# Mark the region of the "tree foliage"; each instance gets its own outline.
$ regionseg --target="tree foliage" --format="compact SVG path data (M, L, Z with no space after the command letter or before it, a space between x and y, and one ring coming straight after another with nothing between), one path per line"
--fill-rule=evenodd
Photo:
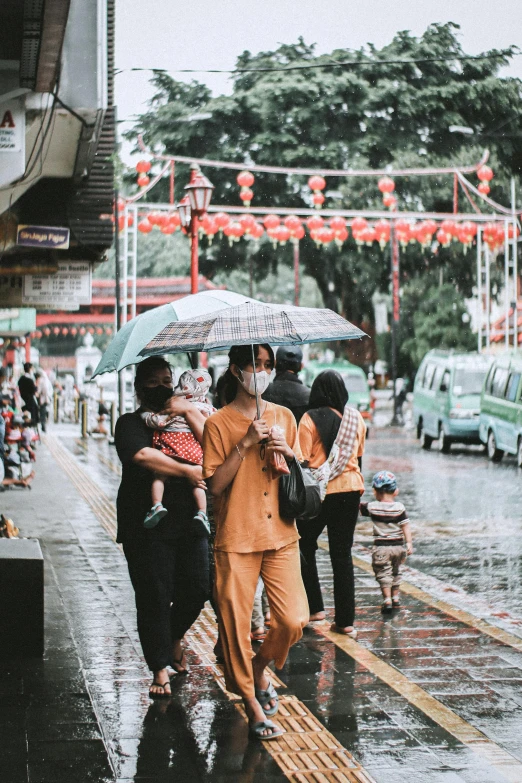
M369 168L453 165L479 161L484 147L490 147L495 174L491 197L508 204L509 177L522 171L522 135L517 131L522 113L520 79L500 77L500 68L508 64L514 48L507 51L490 50L486 59L465 60L456 24L431 24L420 38L406 31L397 33L391 42L380 50L371 45L359 50L339 49L321 56L301 38L295 44L279 46L276 51L253 54L245 50L238 58L231 95L212 96L208 88L198 82L182 83L163 73L154 74L155 95L127 138L135 139L141 133L147 146L158 152L242 162L296 167ZM340 252L336 248L318 249L308 237L301 242L301 259L305 272L316 280L326 305L339 310L356 323L372 316L371 297L375 290L389 290L389 257L375 246L357 251L349 241ZM464 295L469 296L474 283L472 255L466 256L455 246L434 253L416 246L401 253L401 281L406 284L427 273L444 269L444 277ZM452 212L452 177L396 178L399 207ZM311 204L305 177L258 173L254 188L256 205L295 207ZM374 179L350 178L339 180L329 179L327 188L336 191L327 201L329 207L381 208L381 199ZM246 242L230 247L224 239L202 256L201 270L206 275L246 268ZM263 242L253 256L255 277L261 281L281 263L291 265L291 253ZM207 171L215 186L213 204L239 204L235 173L223 169ZM176 193L179 198L188 175L186 167L176 166ZM449 125L467 125L475 131L473 138L449 132ZM332 62L357 61L355 66L332 67ZM155 188L155 198L166 199L166 189ZM426 60L418 63L382 63L397 60ZM287 70L303 65L321 65L313 69ZM193 121L198 114L211 114L209 118ZM245 72L240 69L274 69Z

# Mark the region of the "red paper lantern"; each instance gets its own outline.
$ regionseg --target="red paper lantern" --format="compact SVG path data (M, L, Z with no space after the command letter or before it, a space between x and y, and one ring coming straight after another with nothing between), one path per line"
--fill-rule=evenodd
M310 177L308 181L308 185L312 191L317 194L324 189L326 185L326 181L321 175L315 175Z
M386 194L383 198L383 205L390 209L394 209L396 207L397 203L397 198L394 196L390 194Z
M291 234L290 230L284 225L279 225L274 231L274 237L278 240L279 244L284 246L290 238Z
M107 327L106 326L105 331L108 335L112 335L113 331L113 328L111 327Z
M294 229L291 233L291 240L294 245L304 238L305 234L304 226L300 224L298 228Z
M51 330L49 327L45 327L43 330L43 332L46 337L50 336L51 332Z
M234 241L238 241L240 237L244 235L244 229L238 221L233 221L226 226L224 230L225 235L228 237L230 246L232 246Z
M72 327L70 330L70 334L74 337L76 336L78 331L76 327Z
M477 188L480 193L484 195L488 195L489 194L491 189L487 182L480 182L480 183Z
M451 237L456 237L457 233L457 225L454 221L450 220L444 220L441 224L440 229Z
M348 239L349 234L348 229L344 228L335 232L335 242L339 249L341 248L343 243Z
M281 222L279 217L271 214L272 215L267 215L264 219L263 223L264 227L268 230L277 228Z
M168 218L167 220L168 224L173 225L176 231L179 226L180 226L181 222L178 212L168 213Z
M388 220L381 219L375 223L374 227L376 238L380 245L382 250L390 238L390 224Z
M515 226L515 232L512 224L509 224L508 229L508 237L511 241L516 235L517 239L520 235L520 229L517 224L516 228Z
M262 237L264 233L264 229L262 225L260 223L256 222L255 223L255 224L250 231L250 233L254 240L258 240Z
M250 214L246 214L239 217L239 221L243 228L246 234L250 234L252 229L256 224L255 218Z
M218 234L219 228L214 218L208 218L205 223L205 231L210 245L211 245L214 237L217 232Z
M318 237L321 243L326 246L335 239L335 233L329 226L325 226L318 230Z
M103 333L103 328L101 327L96 327L96 334L98 335L102 335Z
M294 215L289 215L284 220L284 224L289 230L293 235L301 226L301 222L300 218Z
M323 204L325 201L325 197L321 192L317 192L312 196L312 200L315 207L319 209Z
M153 227L147 218L138 223L137 229L142 233L147 234L151 232L153 228Z
M336 216L331 219L329 223L330 227L336 232L344 230L346 227L346 222L344 218L339 216Z
M487 182L491 181L494 176L492 169L488 165L483 165L477 170L477 175L478 179L482 182Z
M371 246L376 239L376 233L374 227L368 226L362 230L359 235L360 241L364 242L366 245Z
M224 212L219 212L215 214L214 219L219 231L220 235L223 233L223 229L230 224L230 218L228 214Z
M162 213L156 210L149 212L147 219L152 226L156 225L160 225L162 218Z
M163 234L167 235L171 235L172 234L176 231L176 227L170 223L166 223L165 225L161 226L160 230Z
M88 329L87 330L89 334L93 335L95 331L96 330L92 327L88 327Z
M136 167L135 167L138 174L146 174L150 171L151 167L151 163L145 160L141 160L137 162Z
M448 247L451 242L452 236L444 230L443 231L442 227L436 232L436 238L439 243L444 247Z
M125 219L124 215L119 215L118 220L118 231L120 232L124 229L125 225Z
M61 329L61 333L63 336L67 336L68 334L68 329L65 327Z
M382 194L388 194L392 193L395 189L395 185L394 180L387 176L383 176L385 177L380 178L378 182L378 188Z
M42 331L38 330L35 333L36 340L37 339L41 339L42 337Z
M82 326L82 327L79 328L79 333L82 337L83 336L86 334L86 328Z
M140 174L137 179L137 183L139 187L144 188L148 186L150 182L150 178L145 174Z
M57 336L60 334L60 328L58 327L53 327L53 329L52 330L54 335Z
M242 189L239 195L240 198L243 202L244 206L249 207L253 199L254 195L253 191L249 188L242 188Z
M322 228L324 225L324 219L318 215L314 215L308 219L306 224L310 232Z
M246 170L241 172L237 176L237 182L240 187L249 188L254 184L255 178L253 174Z
M352 220L351 227L354 234L362 230L368 226L368 223L366 219L362 217L357 217Z

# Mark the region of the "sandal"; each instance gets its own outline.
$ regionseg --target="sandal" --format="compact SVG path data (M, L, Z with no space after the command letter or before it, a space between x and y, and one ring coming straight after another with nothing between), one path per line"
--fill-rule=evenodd
M393 598L392 596L392 608L396 609L400 608L401 604L400 599L398 598Z
M157 526L159 522L168 512L160 502L157 502L151 509L146 516L143 524L146 529L151 529Z
M249 737L253 739L258 739L262 741L275 739L283 735L286 731L279 727L277 727L271 720L265 720L253 724L249 724ZM271 729L271 734L265 735L262 733L267 729Z
M357 630L352 627L352 631L347 631L343 628L338 626L334 623L330 627L330 631L343 635L345 635L356 640L357 636Z
M272 683L270 682L266 690L259 689L255 688L255 696L267 716L270 717L276 714L279 708L279 697ZM271 700L275 700L275 705L266 710L265 707Z
M171 692L166 693L165 689L167 685L170 690L170 681L166 680L165 682L161 683L153 679L152 684L150 687L155 686L163 688L163 693L157 692L152 692L149 687L149 698L153 699L160 698L160 699L165 698L169 698L172 696Z
M264 630L257 630L250 633L251 642L252 641L258 642L260 641L264 641L266 637L267 633L266 630L262 629Z
M184 651L180 659L172 659L173 668L176 675L185 675L189 673L189 668L186 662L186 655Z
M382 605L381 608L381 613L384 614L388 614L392 613L393 609L391 601L387 600L385 600Z

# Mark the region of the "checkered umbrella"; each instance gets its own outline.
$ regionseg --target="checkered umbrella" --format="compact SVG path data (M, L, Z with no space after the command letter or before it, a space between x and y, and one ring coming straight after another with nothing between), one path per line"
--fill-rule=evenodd
M362 338L366 334L339 315L328 309L320 309L247 302L227 309L185 320L172 322L160 331L140 352L143 357L160 354L224 349L234 345L268 343L272 345L286 345Z

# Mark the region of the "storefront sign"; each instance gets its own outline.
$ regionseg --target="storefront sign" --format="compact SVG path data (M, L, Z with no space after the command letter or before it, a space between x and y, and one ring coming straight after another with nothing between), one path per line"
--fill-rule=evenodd
M0 186L4 186L9 184L22 176L25 169L25 106L23 98L0 103Z
M88 262L78 261L68 261L58 263L58 270L57 274L33 275L27 275L23 277L22 304L37 307L44 307L56 309L67 309L77 306L90 304L92 296L92 267Z
M17 245L36 247L59 249L69 249L70 232L68 228L49 227L43 226L19 225L17 233Z

